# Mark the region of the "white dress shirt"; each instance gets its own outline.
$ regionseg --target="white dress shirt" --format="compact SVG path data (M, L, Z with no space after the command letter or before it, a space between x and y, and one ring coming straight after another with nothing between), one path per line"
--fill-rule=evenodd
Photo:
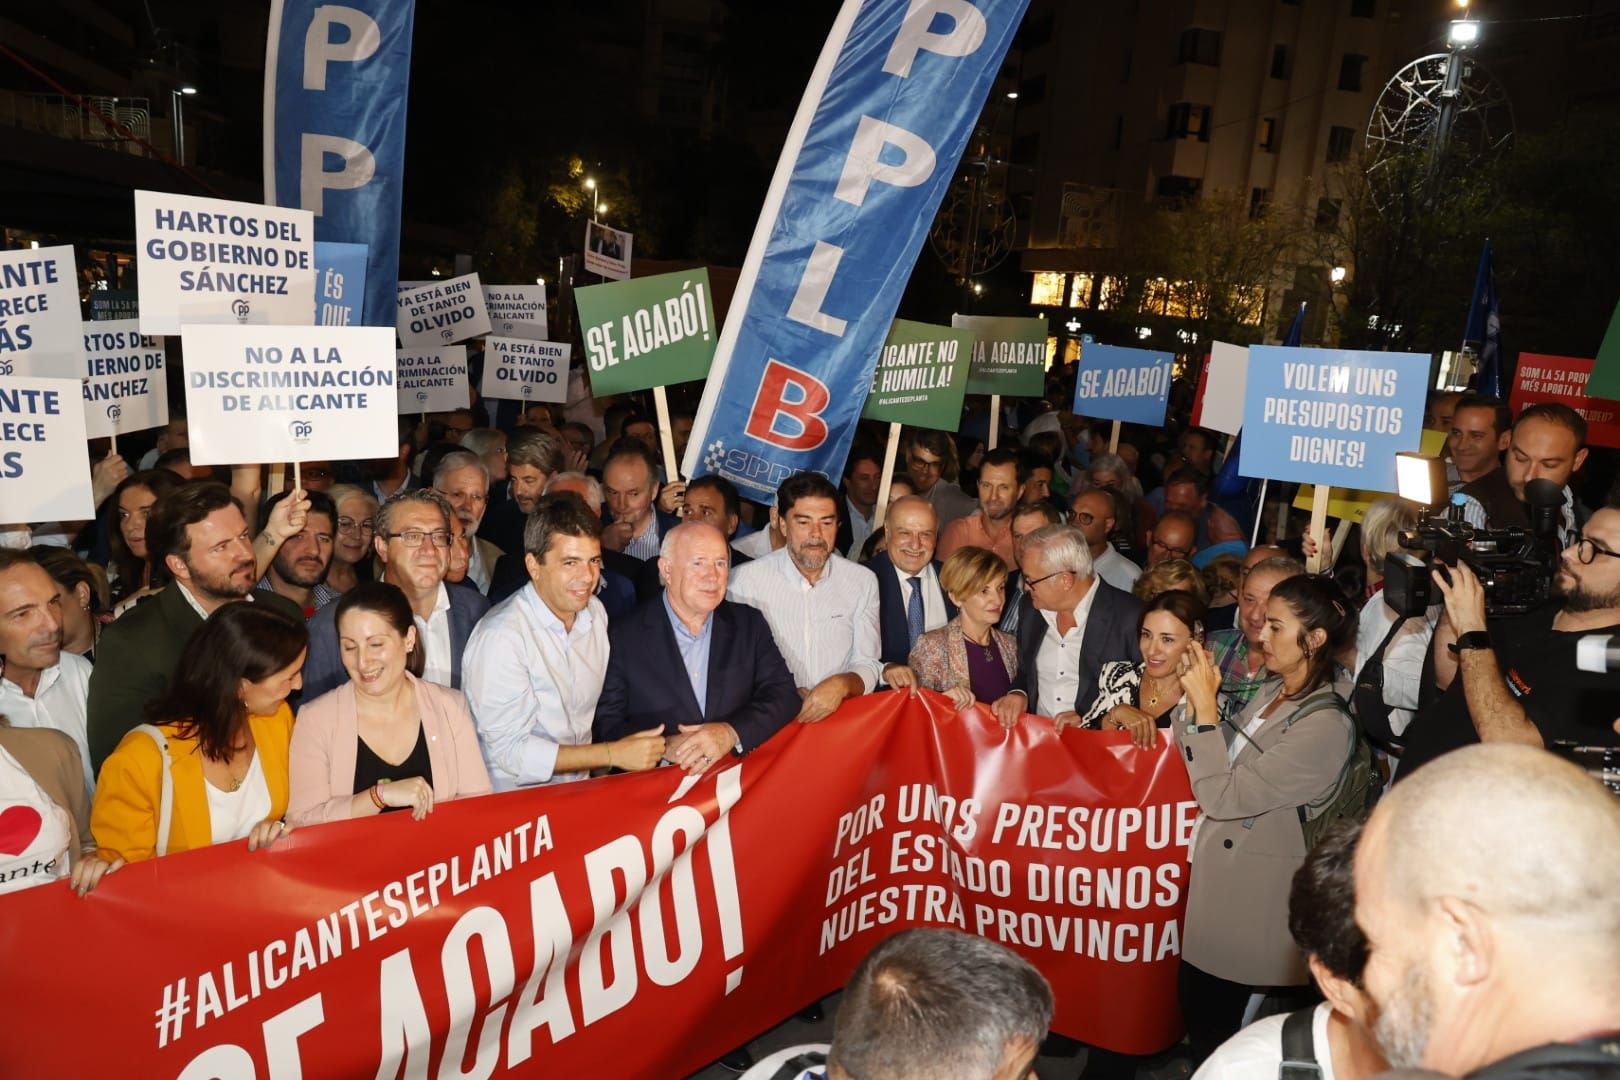
M1424 618L1407 620L1386 649L1383 658L1383 700L1390 708L1389 722L1392 733L1400 737L1415 717L1426 658L1443 606L1437 604L1428 609ZM1379 593L1369 599L1358 616L1356 643L1356 677L1387 634L1397 616Z
M34 697L28 697L10 678L0 677L0 716L8 717L12 726L19 728L53 728L70 736L78 747L85 776L87 796L93 796L95 776L91 770L87 736L87 696L92 664L81 656L63 651L57 665L42 671Z
M1100 556L1095 556L1093 561L1096 574L1110 585L1126 592L1131 592L1136 581L1142 573L1142 568L1120 553L1111 545L1106 545L1104 553Z
M1079 660L1089 614L1099 590L1094 581L1083 599L1077 604L1072 613L1076 625L1063 635L1057 631L1057 612L1038 609L1048 628L1041 641L1036 659L1040 698L1034 712L1042 717L1054 718L1062 712L1075 710L1079 684Z
M753 606L763 613L798 687L810 690L832 674L853 673L861 678L865 693L871 693L881 677L878 580L870 570L831 552L819 578L813 586L798 569L784 547L731 571L728 599Z
M463 688L472 712L495 791L555 781L584 779L589 772L555 773L558 746L591 743L594 715L603 685L609 654L606 612L594 596L568 630L530 585L491 609L472 630L463 661Z
M746 555L753 559L759 559L771 553L770 527L768 525L745 536L736 538L731 545L733 549Z
M452 686L453 673L452 646L449 622L450 602L447 586L441 581L434 609L426 619L418 615L413 616L423 641L424 653L424 668L422 678L446 687Z
M912 587L909 579L914 576L920 577L924 611L924 632L940 628L949 621L946 613L944 592L934 568L931 564L926 566L915 576L890 563L900 584L901 610L903 614L909 612Z

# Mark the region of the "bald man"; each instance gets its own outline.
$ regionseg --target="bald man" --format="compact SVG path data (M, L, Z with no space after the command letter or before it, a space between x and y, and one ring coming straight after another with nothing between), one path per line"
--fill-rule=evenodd
M1152 532L1147 555L1146 566L1150 568L1162 562L1173 559L1190 560L1197 549L1197 524L1190 516L1173 510L1161 517Z
M1109 540L1117 526L1120 511L1116 494L1106 489L1092 488L1080 493L1073 500L1073 524L1082 531L1091 552L1095 571L1101 578L1120 590L1130 592L1142 572L1141 568L1116 550Z
M1428 765L1382 799L1366 826L1355 860L1356 919L1370 946L1363 984L1380 1012L1374 1033L1392 1067L1433 1069L1448 1076L1498 1079L1620 1076L1620 801L1577 767L1543 751L1521 745L1485 744L1456 751Z
M944 593L938 577L940 562L934 558L939 530L937 511L927 499L912 494L894 501L888 508L884 524L887 540L884 552L874 555L866 565L878 578L880 641L885 683L897 687L913 685L907 663L911 648L920 634L943 626L956 615L956 607Z

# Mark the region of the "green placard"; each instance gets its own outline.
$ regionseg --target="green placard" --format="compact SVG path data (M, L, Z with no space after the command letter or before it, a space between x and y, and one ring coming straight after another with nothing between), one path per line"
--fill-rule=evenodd
M586 287L575 290L593 394L598 397L702 379L708 374L718 339L707 270L702 268Z
M1617 304L1606 333L1596 354L1592 371L1587 381L1586 393L1591 396L1612 400L1620 399L1620 304Z
M874 374L873 385L862 412L863 418L955 432L960 424L963 398L966 392L973 337L968 331L896 319L885 342Z
M957 314L952 317L952 326L970 331L976 338L967 386L967 393L1039 397L1045 390L1048 326L1044 319L1027 317L965 316Z

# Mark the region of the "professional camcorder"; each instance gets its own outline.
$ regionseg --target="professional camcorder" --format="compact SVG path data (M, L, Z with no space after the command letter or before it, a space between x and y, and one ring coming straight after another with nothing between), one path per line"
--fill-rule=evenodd
M1450 581L1447 568L1465 562L1481 581L1485 594L1488 617L1524 614L1548 600L1560 557L1558 526L1564 496L1558 485L1546 480L1531 480L1525 488L1532 524L1530 528L1477 529L1463 519L1464 496L1458 493L1441 509L1446 490L1444 464L1439 459L1403 453L1397 457L1397 478L1401 497L1428 508L1416 528L1399 533L1401 548L1423 550L1422 558L1403 550L1386 556L1384 600L1402 619L1419 615L1441 598L1432 581L1436 571Z

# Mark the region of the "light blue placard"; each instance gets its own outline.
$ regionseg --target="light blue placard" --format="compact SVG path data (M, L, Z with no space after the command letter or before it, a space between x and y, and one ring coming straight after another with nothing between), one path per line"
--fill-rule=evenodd
M1087 344L1081 349L1073 411L1082 416L1157 426L1164 422L1169 388L1172 382L1173 358L1171 353L1104 345Z
M316 282L315 292L316 304L314 323L318 325L361 325L362 321L368 254L368 245L316 240L315 244Z
M1379 491L1396 491L1395 456L1420 449L1426 383L1430 362L1428 354L1361 351L1251 345L1245 399L1242 460L1244 476Z

